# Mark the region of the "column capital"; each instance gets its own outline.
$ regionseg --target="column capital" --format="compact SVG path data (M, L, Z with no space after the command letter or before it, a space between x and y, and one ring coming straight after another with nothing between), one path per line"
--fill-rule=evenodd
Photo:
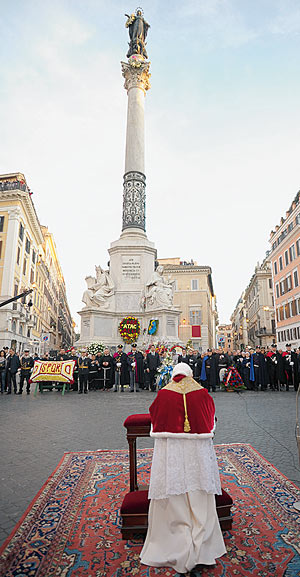
M151 75L149 71L150 67L150 62L145 60L137 55L133 55L128 61L127 63L121 61L122 74L125 79L124 88L128 91L132 88L140 88L145 93L151 87L150 82L150 77Z

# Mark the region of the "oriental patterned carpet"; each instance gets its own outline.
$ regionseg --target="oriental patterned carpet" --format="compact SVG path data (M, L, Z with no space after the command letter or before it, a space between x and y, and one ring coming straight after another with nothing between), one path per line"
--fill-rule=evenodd
M133 575L144 577L177 575L170 569L155 569L140 565L139 558L142 540L126 541L121 540L119 511L123 497L128 490L128 455L125 451L107 451L66 453L57 468L40 491L2 548L0 562L0 575L4 577L121 577ZM206 577L218 576L293 577L300 575L300 517L292 504L300 498L300 491L248 444L218 445L216 449L222 478L222 485L234 499L232 530L224 533L228 554L218 560L215 567L203 569L202 575ZM152 449L138 452L138 468L139 480L147 482L149 478Z

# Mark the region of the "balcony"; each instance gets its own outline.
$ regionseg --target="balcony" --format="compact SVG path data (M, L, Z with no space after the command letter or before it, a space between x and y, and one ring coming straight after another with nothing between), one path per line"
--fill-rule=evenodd
M270 336L274 335L271 328L267 329L266 327L261 327L261 328L255 331L255 336L258 337L266 336Z
M16 190L27 191L29 192L29 190L25 183L21 181L17 180L13 180L15 181L8 181L0 182L0 191Z

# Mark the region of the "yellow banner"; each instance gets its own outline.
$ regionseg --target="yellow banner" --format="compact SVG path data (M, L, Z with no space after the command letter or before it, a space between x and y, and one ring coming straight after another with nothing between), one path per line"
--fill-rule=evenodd
M66 383L73 383L74 380L73 377L75 362L74 360L60 361L44 361L36 360L34 363L33 371L31 375L31 382L41 382L50 381Z

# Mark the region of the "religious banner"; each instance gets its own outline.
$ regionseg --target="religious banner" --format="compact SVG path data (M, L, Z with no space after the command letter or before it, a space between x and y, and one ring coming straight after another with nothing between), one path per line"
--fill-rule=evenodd
M73 376L75 361L74 360L58 361L45 361L35 360L33 370L31 375L30 382L34 383L41 382L45 382L49 381L73 384L74 381Z
M119 325L119 331L122 338L125 342L130 343L135 342L137 339L140 333L140 325L139 320L135 317L130 316L128 317L123 318Z

